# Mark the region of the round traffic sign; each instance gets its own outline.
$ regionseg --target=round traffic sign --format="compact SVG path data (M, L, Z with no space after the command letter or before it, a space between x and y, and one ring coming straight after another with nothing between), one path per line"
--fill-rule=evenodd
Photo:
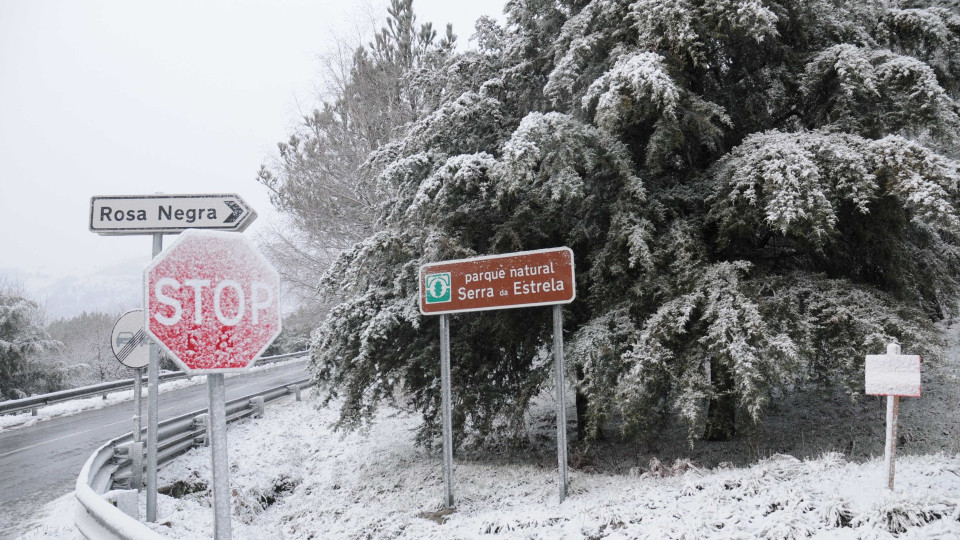
M193 373L214 373L243 370L251 366L277 336L281 330L280 285L278 273L253 245L240 234L214 231L187 230L149 264L144 273L144 303L146 311L145 330L186 371Z
M144 330L143 309L136 309L127 312L120 316L113 327L111 337L111 347L115 356L120 363L128 367L138 369L147 366L149 359L148 339Z

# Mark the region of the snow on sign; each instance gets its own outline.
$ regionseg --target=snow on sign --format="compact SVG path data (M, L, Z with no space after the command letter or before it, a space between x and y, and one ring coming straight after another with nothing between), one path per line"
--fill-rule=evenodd
M281 317L279 303L280 282L277 272L253 246L239 234L214 231L187 230L144 270L145 328L164 350L175 359L183 370L192 373L216 373L242 370L250 367L281 331Z
M570 303L575 297L574 262L572 250L567 247L555 248L433 263L421 266L419 280L419 297L420 311L426 315Z
M897 354L888 349L888 354L882 355L866 355L865 393L869 395L881 395L917 397L921 397L921 359L919 355L907 355Z
M175 195L153 195L93 196L91 200L90 231L103 235L146 234L153 233L178 233L188 229L207 229L237 232L242 231L257 217L256 212L237 194L209 194Z

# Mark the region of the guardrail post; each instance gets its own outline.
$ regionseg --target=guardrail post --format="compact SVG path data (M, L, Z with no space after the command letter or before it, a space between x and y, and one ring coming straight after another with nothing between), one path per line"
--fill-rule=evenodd
M301 389L299 384L296 384L287 386L287 391L295 394L295 400L300 403L301 399Z
M265 409L264 398L261 396L250 399L250 405L253 410L252 417L262 417L264 413Z
M129 490L114 490L104 494L105 498L125 514L135 519L139 520L139 516L138 491L131 489Z
M143 463L144 459L143 448L143 443L139 441L131 443L130 450L132 477L131 475L132 488L137 490L137 492L141 491L143 487Z
M38 414L38 409L39 408L35 407L31 409L31 416L37 416Z
M143 443L139 441L135 441L116 446L118 450L127 454L131 461L131 475L129 488L134 489L138 492L142 490L143 486L143 463L144 459L143 447Z
M204 434L202 438L204 447L208 447L210 445L211 437L211 430L210 417L208 413L204 413L199 415L194 418L194 424L203 426L204 430Z

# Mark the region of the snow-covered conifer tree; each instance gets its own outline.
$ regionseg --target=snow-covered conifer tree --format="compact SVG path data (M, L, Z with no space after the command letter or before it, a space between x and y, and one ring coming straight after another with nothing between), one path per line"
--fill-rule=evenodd
M46 392L59 389L50 385L60 382L35 361L34 355L58 347L59 343L51 339L44 329L40 316L38 304L24 296L17 287L5 282L0 282L0 399L17 399L25 397L34 392Z
M439 408L437 322L416 311L417 267L429 261L567 245L575 252L578 291L564 318L582 435L599 438L614 423L643 432L665 413L688 421L691 438L725 439L734 436L738 423L760 421L771 398L808 386L860 392L863 356L895 338L912 351L936 351L930 321L955 315L960 283L960 105L960 21L956 12L928 2L897 5L872 1L510 0L505 28L486 18L478 22L475 51L455 52L417 72L431 96L417 115L405 116L367 157L361 169L375 201L363 212L367 232L328 270L322 286L341 301L315 335L312 364L331 394L343 397L342 422L351 426L370 418L380 400L399 398L425 414L424 441L437 434ZM455 427L483 436L499 428L520 429L528 401L549 384L549 310L528 309L452 317Z

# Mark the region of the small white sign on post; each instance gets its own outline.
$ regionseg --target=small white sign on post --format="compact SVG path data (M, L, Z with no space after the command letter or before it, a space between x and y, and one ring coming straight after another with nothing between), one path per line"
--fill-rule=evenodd
M149 355L148 339L144 330L144 324L143 310L135 309L125 313L116 321L111 334L111 348L118 361L125 366L139 370L148 365Z
M150 354L149 341L143 328L143 312L140 308L125 313L116 321L111 334L111 347L115 356L120 363L135 370L134 379L134 419L133 440L141 443L142 393L142 374L143 368L148 366ZM141 488L140 483L135 483L137 491Z
M865 393L869 395L887 395L887 400L885 462L888 473L888 489L893 490L894 486L897 430L897 420L900 396L913 397L921 397L921 359L919 355L902 355L900 344L892 343L887 346L887 355L867 355L865 369Z

